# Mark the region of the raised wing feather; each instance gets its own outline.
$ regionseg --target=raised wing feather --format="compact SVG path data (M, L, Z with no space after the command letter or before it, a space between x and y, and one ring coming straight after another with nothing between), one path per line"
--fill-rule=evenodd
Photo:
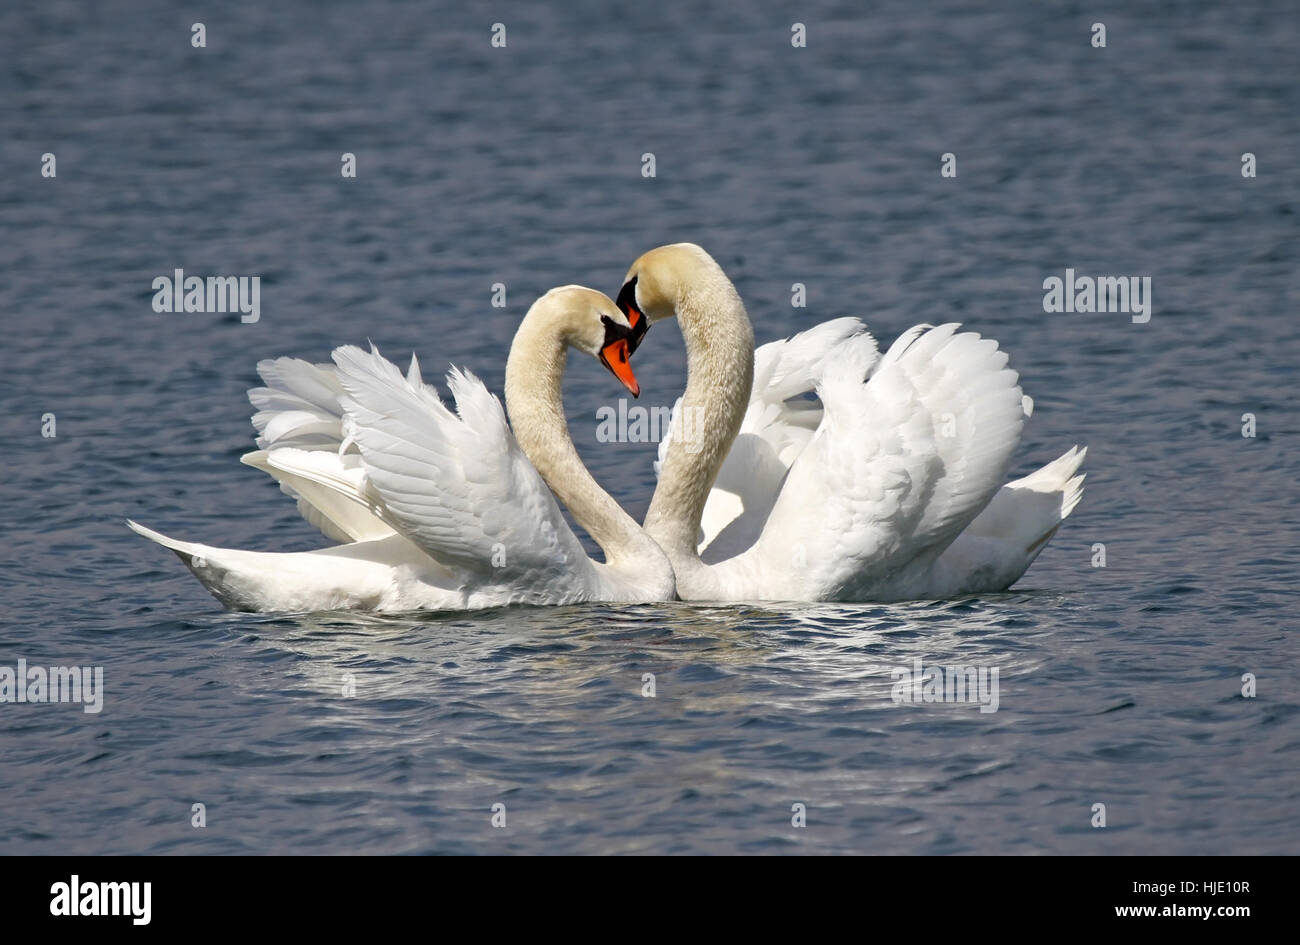
M702 515L700 553L707 564L731 558L751 546L762 531L792 462L804 450L823 417L820 403L805 396L814 392L828 358L846 341L866 335L864 324L857 317L843 317L826 321L789 338L768 343L756 349L754 379L750 402L739 432L722 465ZM665 454L668 438L660 445L660 465ZM680 406L680 399L674 409L674 427Z
M521 588L537 586L554 595L567 583L579 588L589 583L593 566L540 475L520 450L508 426L500 403L475 376L453 369L448 378L458 413L448 410L431 386L406 378L377 352L346 345L333 352L350 433L361 453L368 482L382 500L386 520L434 559Z
M1024 422L1020 387L997 343L946 325L918 334L906 333L876 366L878 354L868 335L847 340L828 358L818 390L826 411L815 436L792 466L759 540L750 551L721 565L737 578L759 579L776 595L805 599L863 599L888 595L888 588L925 569L990 500L1004 480Z
M240 461L266 472L278 481L283 492L295 499L301 516L329 538L342 543L378 539L392 535L395 531L371 510L358 482L360 457L347 435L348 422L340 402L343 392L333 364L316 364L296 358L284 357L260 361L256 368L266 386L249 390L248 397L257 411L253 417L259 450L244 455ZM411 373L418 379L418 367L413 355Z

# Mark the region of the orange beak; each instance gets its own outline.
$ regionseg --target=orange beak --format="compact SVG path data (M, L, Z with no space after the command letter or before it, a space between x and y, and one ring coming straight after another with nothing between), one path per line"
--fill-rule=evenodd
M607 345L600 351L599 359L636 399L640 392L639 384L630 366L628 343L626 338L620 338Z

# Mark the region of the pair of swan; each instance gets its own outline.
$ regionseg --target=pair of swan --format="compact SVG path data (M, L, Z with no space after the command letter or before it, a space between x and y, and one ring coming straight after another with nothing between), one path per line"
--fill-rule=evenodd
M1081 497L1084 450L1076 448L1026 478L1002 485L1026 419L1028 403L997 344L951 325L913 327L882 355L858 318L839 318L755 351L751 324L735 288L711 256L694 244L672 244L645 253L630 269L616 303L597 291L571 285L550 291L531 307L512 342L506 373L508 425L500 403L474 375L454 369L448 376L455 412L422 379L415 357L405 375L376 352L341 346L328 366L283 357L257 365L266 387L250 390L259 449L241 460L276 477L307 520L340 545L306 553L264 553L215 548L172 539L132 522L134 530L173 550L216 597L230 608L261 611L467 609L504 605L667 600L891 600L1003 590L1019 579ZM568 434L560 398L568 347L596 357L635 395L640 391L628 360L653 322L676 316L688 351L688 382L656 464L659 480L643 529L590 477ZM603 564L588 557L559 510L557 497L605 553Z

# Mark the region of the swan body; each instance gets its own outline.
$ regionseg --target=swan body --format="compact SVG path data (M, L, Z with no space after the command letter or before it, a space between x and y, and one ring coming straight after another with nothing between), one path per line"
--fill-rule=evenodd
M590 476L570 440L559 396L568 346L599 357L634 393L639 392L626 360L628 323L611 300L592 290L571 286L551 291L532 306L515 336L506 370L506 395L514 432L499 402L474 375L455 369L447 376L456 410L447 408L432 385L424 384L416 359L405 375L377 352L346 346L335 349L332 366L281 357L258 365L266 387L250 390L259 449L241 459L275 477L308 521L341 545L304 553L252 552L178 541L130 521L135 531L173 550L215 597L232 609L260 611L470 609L516 604L548 605L592 601L648 601L674 598L673 570L661 550ZM557 495L605 552L606 562L592 561L560 512Z
M739 434L724 461L703 511L699 551L706 564L725 560L750 547L761 532L790 467L819 424L824 413L819 403L801 397L814 391L825 361L840 345L866 329L856 317L829 320L788 339L766 343L755 351L755 384ZM1002 485L992 500L940 556L917 596L936 597L1005 590L1021 577L1082 497L1084 474L1079 473L1087 448L1076 447L1027 477ZM672 435L672 426L660 444L659 471Z
M839 318L752 352L752 331L739 296L716 262L693 243L655 249L634 263L619 299L638 337L650 322L676 315L688 345L688 383L656 465L660 480L645 525L672 559L681 597L688 599L886 600L941 597L1004 589L1019 579L1081 497L1084 450L1075 448L1029 477L1002 485L1030 407L997 344L953 325L913 327L882 355L858 318ZM699 443L681 444L679 414L690 408ZM728 375L744 397L712 387Z

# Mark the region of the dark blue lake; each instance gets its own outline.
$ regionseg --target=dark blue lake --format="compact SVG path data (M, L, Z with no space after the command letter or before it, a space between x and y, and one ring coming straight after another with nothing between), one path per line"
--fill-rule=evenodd
M1300 17L1288 4L1006 4L607 4L228 3L203 9L145 2L7 4L0 12L0 421L6 460L0 495L0 666L102 666L102 712L71 704L0 703L0 853L1296 853L1300 816L1298 433ZM1013 473L1021 476L1078 443L1089 446L1085 499L1020 583L1004 595L892 605L594 606L439 615L249 615L224 612L171 554L130 533L125 518L207 544L287 552L325 544L271 480L237 461L253 444L246 395L259 359L288 354L323 362L336 344L374 342L396 359L416 350L430 381L460 363L500 393L509 340L528 305L549 287L574 281L615 293L630 262L650 247L683 239L703 244L735 279L762 343L843 314L861 315L883 343L917 322L957 321L1002 343L1036 405ZM593 474L639 518L653 490L656 443L598 443L596 411L624 395L594 361L572 358L565 389L569 425ZM999 667L1000 706L894 704L890 670L914 661ZM261 276L261 317L153 311L151 281L174 271ZM1065 272L1152 278L1152 316L1043 311L1043 280ZM635 358L644 405L672 404L686 380L681 334L671 321L652 330ZM191 46L191 24L203 17L206 47ZM357 156L357 178L341 177L342 154ZM806 285L807 308L791 307L792 284ZM493 283L507 286L506 308L490 305ZM791 46L795 19L806 26L807 47ZM1095 20L1105 21L1107 46L1090 43ZM955 155L957 177L940 175L942 154Z

